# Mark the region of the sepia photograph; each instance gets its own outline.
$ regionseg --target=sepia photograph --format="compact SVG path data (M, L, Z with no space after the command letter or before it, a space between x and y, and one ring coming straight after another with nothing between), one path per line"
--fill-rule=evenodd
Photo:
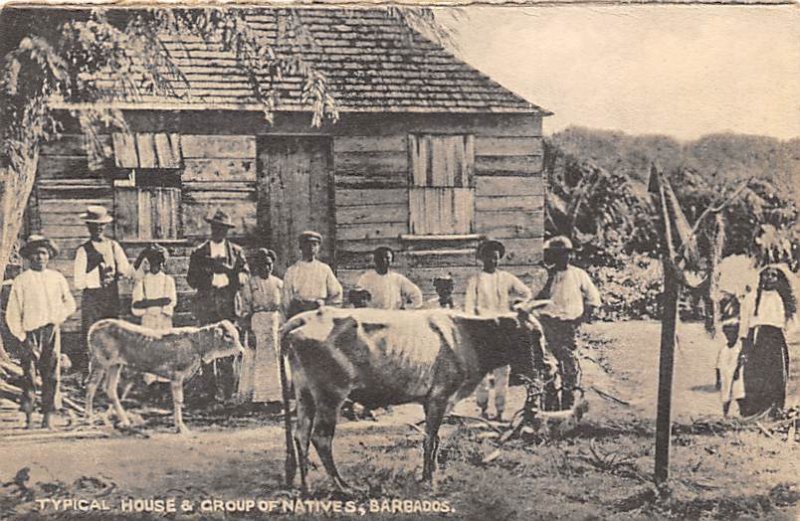
M576 520L800 520L800 10L793 2L415 2L299 1L230 3L7 2L0 10L0 520L167 519Z

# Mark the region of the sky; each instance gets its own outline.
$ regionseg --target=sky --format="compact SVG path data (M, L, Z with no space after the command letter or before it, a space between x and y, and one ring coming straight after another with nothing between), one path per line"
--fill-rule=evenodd
M466 7L457 21L449 23L455 28L458 53L463 59L522 97L555 113L544 121L547 135L573 125L624 131L633 134L664 134L686 140L706 134L726 131L773 136L784 139L800 137L800 6L583 6L499 7Z

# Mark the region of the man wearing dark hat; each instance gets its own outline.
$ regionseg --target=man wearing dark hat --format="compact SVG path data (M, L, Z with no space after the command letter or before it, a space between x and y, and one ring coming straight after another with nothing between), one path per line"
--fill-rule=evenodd
M389 247L377 247L373 253L374 269L365 273L358 279L357 287L369 292L370 298L368 307L391 310L400 309L418 309L423 303L421 290L406 277L389 269L394 259L394 253Z
M570 409L574 402L574 389L579 386L581 373L576 353L576 334L580 323L590 318L594 308L601 306L600 293L585 270L569 264L573 248L572 242L566 237L558 236L550 239L544 244L544 262L548 269L548 279L545 286L536 298L546 299L551 302L541 309L539 316L549 348L558 361L561 380L561 392L560 409Z
M6 320L9 330L21 343L21 363L24 373L21 407L26 416L26 428L32 428L32 416L36 393L37 371L41 381L42 392L41 399L43 417L42 424L44 428L51 428L51 415L57 409L56 398L59 391L60 377L60 326L77 308L66 280L61 273L46 268L49 260L58 254L58 249L52 241L40 235L31 235L20 253L29 260L30 268L18 276L13 283L6 312Z
M194 303L194 314L200 325L205 325L225 320L236 321L236 297L239 290L247 281L249 270L245 256L241 247L227 240L227 235L234 226L230 217L223 210L217 210L213 217L205 219L211 226L211 238L193 251L190 258L186 282L197 291ZM204 368L204 381L207 386L206 392L214 391L222 399L228 399L233 395L234 383L232 359L216 360L218 375L215 380L210 365Z
M283 297L283 304L286 317L289 318L301 312L319 308L324 305L342 305L343 290L341 285L328 265L317 260L322 242L322 237L318 232L306 231L299 235L299 244L301 252L301 259L288 268L284 276Z
M531 292L526 285L511 273L498 269L500 261L505 254L505 247L501 242L494 240L487 240L480 245L477 254L483 265L482 271L468 280L465 298L465 311L470 314L483 315L490 315L510 312L515 302L526 301L531 298ZM495 404L498 420L502 419L507 391L510 367L504 366L493 371L495 395ZM489 394L489 374L476 388L476 401L481 410L481 417L487 417Z
M83 291L81 308L82 336L85 342L90 327L101 318L118 318L120 311L118 280L122 277L132 277L134 272L123 249L117 242L104 236L106 225L114 220L103 206L90 205L81 217L85 222L91 238L77 249L74 264L74 282L75 288ZM88 359L80 362L85 363Z

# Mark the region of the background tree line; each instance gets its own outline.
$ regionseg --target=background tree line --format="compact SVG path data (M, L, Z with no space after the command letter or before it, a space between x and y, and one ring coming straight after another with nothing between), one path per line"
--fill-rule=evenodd
M747 181L747 186L716 220L709 220L698 230L697 241L704 258L708 259L716 247L722 257L739 254L752 256L762 263L787 262L794 271L800 270L800 227L797 222L800 203L800 138L783 141L771 137L734 134L713 134L686 143L667 136L630 136L621 132L576 128L569 128L546 139L544 161L547 186L547 208L546 227L548 234L567 234L580 245L576 261L590 270L603 287L606 298L603 314L608 318L657 317L662 275L657 260L658 245L655 212L648 192L647 179L653 162L666 173L690 223L694 223L706 208L717 203L737 185ZM690 316L701 314L701 308L687 303L685 307ZM697 295L688 294L688 300L700 300ZM720 228L719 238L715 233L715 226Z

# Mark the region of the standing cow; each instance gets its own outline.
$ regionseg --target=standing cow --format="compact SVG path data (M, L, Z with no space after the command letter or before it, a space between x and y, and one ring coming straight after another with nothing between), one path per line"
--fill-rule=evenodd
M293 438L289 414L285 419L287 448L286 471L287 484L291 486L299 460L302 490L307 490L306 478L309 441L313 443L328 474L340 490L345 491L350 488L337 472L332 453L332 443L339 409L348 397L371 409L390 405L416 402L423 405L426 419L426 435L424 445L423 480L432 480L439 442L438 431L448 405L469 395L489 371L508 364L531 367L531 360L538 367L542 360L542 331L538 322L526 311L483 317L471 316L447 310L389 311L366 309L335 309L327 307L297 315L283 327L282 351L291 365L297 403L297 431ZM280 364L285 410L289 410L289 392L283 355Z

